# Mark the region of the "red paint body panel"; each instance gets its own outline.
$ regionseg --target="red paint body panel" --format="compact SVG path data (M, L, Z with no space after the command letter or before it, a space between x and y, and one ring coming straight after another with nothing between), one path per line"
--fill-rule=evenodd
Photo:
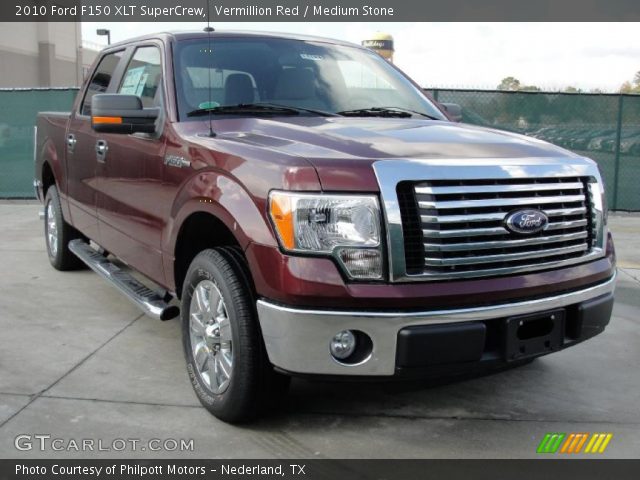
M397 284L371 283L350 284L345 282L333 261L325 258L299 257L283 255L275 248L252 244L245 253L251 264L258 293L267 298L288 305L330 308L392 310L454 308L506 302L575 290L604 281L612 276L615 266L615 255L611 242L607 257L590 263L556 270L515 276L447 282L428 282Z
M43 168L46 163L52 171L54 177L59 183L59 192L60 196L63 201L63 215L68 222L71 218L67 200L68 195L66 166L64 156L64 150L60 150L60 145L63 145L65 141L65 133L69 119L66 114L47 113L49 114L38 116L37 121L38 135L36 139L37 143L34 147L37 161L35 167L35 178L41 180L43 176ZM44 200L44 192L40 186L39 198Z

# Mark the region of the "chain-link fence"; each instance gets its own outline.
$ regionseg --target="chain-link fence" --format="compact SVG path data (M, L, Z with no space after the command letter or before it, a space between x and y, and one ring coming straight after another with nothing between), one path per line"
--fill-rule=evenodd
M640 210L640 95L527 92L519 92L449 89L427 89L429 93L440 102L458 104L463 108L463 122L521 133L545 140L592 159L598 162L607 186L608 202L611 209L624 210Z
M33 130L38 112L45 111L69 111L77 92L77 88L53 88L49 89L0 89L0 198L34 198L33 181L34 174L33 153Z
M554 143L597 161L607 184L609 205L612 209L640 211L640 95L547 93L539 92L515 92L474 90L430 89L430 93L440 102L457 103L463 108L463 122L522 133ZM38 111L70 110L77 89L0 90L0 198L33 197L33 125Z

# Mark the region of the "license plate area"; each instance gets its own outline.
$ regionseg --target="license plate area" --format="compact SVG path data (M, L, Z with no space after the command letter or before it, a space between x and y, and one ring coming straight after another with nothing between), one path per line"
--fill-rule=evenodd
M557 350L562 346L564 328L565 312L564 308L551 311L506 318L505 354L507 361L514 361L536 356Z

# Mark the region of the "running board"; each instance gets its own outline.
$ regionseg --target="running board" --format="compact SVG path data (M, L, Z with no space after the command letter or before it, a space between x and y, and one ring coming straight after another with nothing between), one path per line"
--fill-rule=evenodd
M90 268L125 295L146 314L153 318L164 320L172 319L179 315L179 308L174 305L169 305L161 295L155 292L121 269L95 250L87 243L80 239L69 241L68 248Z

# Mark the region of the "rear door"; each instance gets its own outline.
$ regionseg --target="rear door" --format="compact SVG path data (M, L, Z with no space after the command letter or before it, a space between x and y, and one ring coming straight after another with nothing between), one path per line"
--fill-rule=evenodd
M123 61L125 49L105 53L99 61L92 75L83 98L75 111L71 115L65 138L67 174L67 186L69 207L74 226L94 241L100 242L97 217L98 167L95 150L95 134L91 127L91 100L94 95L100 93L112 93L116 88L117 78L120 70L124 68Z
M161 253L161 237L164 221L160 206L164 196L170 193L162 184L165 137L163 132L164 114L161 113L156 134L135 133L130 135L120 134L98 134L96 138L97 145L104 149L104 153L97 156L100 167L98 209L101 243L103 247L151 278L157 281L164 278ZM162 51L160 42L140 45L128 52L128 59L115 93L136 95L141 98L144 107L163 107Z

